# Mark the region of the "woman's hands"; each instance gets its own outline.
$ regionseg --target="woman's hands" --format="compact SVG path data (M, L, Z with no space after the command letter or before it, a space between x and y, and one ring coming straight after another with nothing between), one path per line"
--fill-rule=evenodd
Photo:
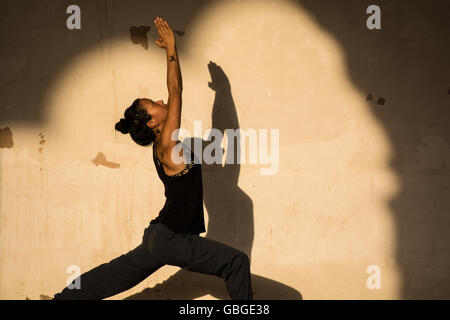
M175 37L173 32L168 23L164 20L158 17L154 20L154 22L159 35L159 37L155 42L156 45L162 48L167 48L175 45Z

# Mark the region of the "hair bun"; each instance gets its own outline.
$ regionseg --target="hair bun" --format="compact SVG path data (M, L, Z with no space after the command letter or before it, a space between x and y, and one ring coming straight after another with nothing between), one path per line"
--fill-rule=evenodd
M130 123L123 118L118 122L116 123L115 128L116 130L121 132L123 134L127 134L129 133L131 128Z

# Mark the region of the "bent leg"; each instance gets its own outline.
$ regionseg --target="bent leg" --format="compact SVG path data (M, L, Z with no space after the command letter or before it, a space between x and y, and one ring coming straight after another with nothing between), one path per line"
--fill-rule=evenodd
M188 265L184 269L191 271L203 273L217 276L225 280L227 289L232 300L253 300L251 282L250 265L248 256L243 252L227 245L213 240L198 236L191 236L192 246L192 255Z
M81 288L75 289L64 288L62 292L55 295L54 300L70 300L74 299L91 300L103 299L127 290L138 284L151 274L164 265L154 256L146 250L142 243L138 247L114 259L107 263L102 264L79 276Z
M253 299L252 292L249 258L245 253L232 247L216 241L195 235L174 233L162 224L158 223L154 228L150 236L150 240L147 244L147 248L161 261L166 264L178 266L186 270L217 276L225 280L227 289L232 300L249 300Z

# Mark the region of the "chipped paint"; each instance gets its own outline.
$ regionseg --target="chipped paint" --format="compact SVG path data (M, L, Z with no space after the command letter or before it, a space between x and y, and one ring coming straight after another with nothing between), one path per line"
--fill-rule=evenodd
M106 156L101 152L99 152L96 157L95 159L91 160L96 166L101 165L109 168L116 169L120 167L120 164L112 162L106 160Z
M137 27L133 26L129 29L130 38L133 44L139 44L146 49L148 49L148 44L147 33L150 31L151 27L149 26L141 26Z
M14 144L12 137L12 132L10 128L9 127L5 127L7 128L0 129L0 148L11 148L15 145Z

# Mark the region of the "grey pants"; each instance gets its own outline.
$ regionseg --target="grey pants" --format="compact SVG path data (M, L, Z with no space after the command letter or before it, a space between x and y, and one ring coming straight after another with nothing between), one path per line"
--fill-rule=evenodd
M82 299L89 300L106 298L132 288L158 269L167 264L181 267L186 270L217 276L224 279L230 298L234 300L253 300L252 292L249 259L245 253L222 243L199 236L182 233L174 233L162 223L152 224L145 229L141 244L134 249L106 263L100 265L80 275L81 289L70 289L66 287L62 292L55 295L54 299Z

